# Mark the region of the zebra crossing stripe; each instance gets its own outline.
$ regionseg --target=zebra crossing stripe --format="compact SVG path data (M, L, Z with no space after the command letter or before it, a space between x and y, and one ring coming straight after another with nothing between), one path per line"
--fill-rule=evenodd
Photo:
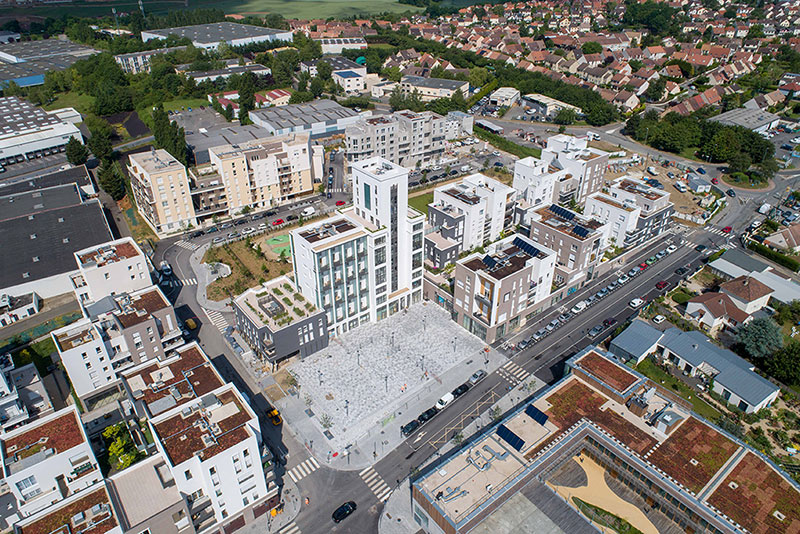
M380 502L385 502L391 493L392 489L372 467L370 467L359 473L359 474L372 493L377 497Z
M319 468L319 464L315 458L312 457L292 468L288 473L291 479L296 483L312 473Z
M282 527L279 531L278 530L279 534L300 534L301 531L294 521Z
M207 315L209 319L216 328L222 332L228 327L228 322L221 313L215 310L204 310L205 314Z

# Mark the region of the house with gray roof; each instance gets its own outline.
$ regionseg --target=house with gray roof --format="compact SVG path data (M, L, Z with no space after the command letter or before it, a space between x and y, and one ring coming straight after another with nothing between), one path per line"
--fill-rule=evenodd
M755 372L754 366L731 351L720 347L700 331L685 332L675 327L668 329L662 333L642 320L634 320L631 325L611 342L609 351L621 358L638 363L651 354L655 354L657 360L675 366L682 372L692 377L706 377L711 383L710 389L746 413L753 413L770 406L777 398L781 388Z

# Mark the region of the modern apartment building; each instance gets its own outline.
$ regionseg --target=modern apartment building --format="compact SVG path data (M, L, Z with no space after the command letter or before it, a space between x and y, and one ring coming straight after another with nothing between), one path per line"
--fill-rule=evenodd
M115 55L114 59L120 66L124 72L131 74L136 74L150 72L150 62L152 57L158 55L167 54L172 52L186 49L185 45L152 50Z
M555 251L557 260L553 282L557 289L567 286L569 292L575 287L580 287L594 276L594 271L602 256L603 248L604 225L595 220L586 218L574 212L554 204L546 208L541 208L531 213L530 236L532 241Z
M353 164L354 205L335 217L291 231L295 283L304 297L326 312L328 331L332 337L364 323L378 321L422 299L423 215L407 205L408 170L381 158L371 158Z
M152 285L148 260L136 242L130 236L77 251L75 257L79 272L72 276L73 287L78 301L82 303L95 302L108 296L141 290Z
M482 246L499 238L503 229L510 226L515 203L516 190L481 174L473 174L463 178L460 183L441 186L434 190L434 200L428 206L428 230L425 241L425 257L435 268L441 268L452 261L451 243L458 243L456 254Z
M601 150L588 146L589 137L576 137L563 134L558 134L547 139L547 143L541 154L541 158L547 166L548 172L564 171L559 177L557 199L559 203L567 202L571 199L582 205L588 196L600 190L604 184L603 179L608 163L609 154Z
M142 290L107 297L84 308L85 318L52 332L51 336L78 398L86 408L91 409L98 402L109 395L116 395L120 392L119 373L126 369L143 361L161 358L184 343L180 326L172 306L157 286L151 286Z
M158 236L163 236L183 230L197 223L185 166L163 149L154 150L129 155L128 171L138 211Z
M407 168L424 167L438 163L445 151L446 129L447 119L431 111L419 112L404 110L385 115L362 117L354 124L347 127L345 131L346 141L346 156L348 164L374 157L381 157Z
M314 178L322 176L323 148L310 143L310 134L298 133L249 141L239 144L218 146L208 150L210 164L191 170L191 196L195 213L200 220L224 214L237 215L244 209L273 207L313 192Z
M18 519L23 520L76 494L84 494L88 488L102 480L102 475L75 406L65 408L0 436L0 456L2 460L3 478L13 498L13 503Z
M75 493L53 504L53 506L20 521L15 526L15 534L65 533L124 534L107 487L103 481L89 488L79 493Z
M262 440L258 418L233 384L227 384L192 401L175 407L149 420L157 449L163 456L179 491L186 499L196 531L202 532L211 527L222 527L222 532L232 532L268 512L268 502L277 492L277 486L270 480L269 485L262 466L261 455Z
M525 158L517 160L514 167L513 188L518 191L518 210L519 215L514 218L519 222L526 225L530 222L529 214L539 208L548 206L555 202L559 183L567 174L567 170L554 168L542 159L529 156Z
M329 338L326 313L304 297L288 277L284 276L266 282L261 286L249 289L234 299L233 305L236 318L237 329L260 360L274 363L297 354L302 358L327 347Z
M33 362L16 368L9 352L0 356L0 431L7 432L38 418L45 416L53 411L53 406L48 393Z
M608 193L596 193L587 199L584 213L604 223L608 223L607 240L622 248L635 247L660 235L670 228L674 207L668 192L650 186L640 180L628 177L621 177L614 181L608 189Z
M456 262L454 278L454 296L453 311L459 324L486 342L491 343L523 325L548 305L547 298L550 294L556 260L556 252L518 234L514 234L489 246L486 253L475 253Z

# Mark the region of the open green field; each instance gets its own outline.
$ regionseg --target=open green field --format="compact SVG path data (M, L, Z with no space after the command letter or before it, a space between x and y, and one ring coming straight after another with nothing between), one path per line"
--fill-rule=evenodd
M376 14L387 12L421 11L421 8L399 3L394 0L222 0L218 1L204 0L188 0L188 8L183 1L143 0L144 8L146 13L161 14L181 9L216 8L224 10L226 14L253 13L276 13L288 18L310 19L334 17L338 18L350 16ZM0 9L0 15L11 14L41 15L43 17L59 17L63 15L70 15L79 17L110 16L112 7L125 13L138 9L138 2L129 0L112 0L107 2L91 2L79 1L61 6L57 5L33 6Z
M44 106L44 109L49 110L59 109L67 107L71 107L83 114L91 113L95 98L90 95L86 95L71 91L67 93L60 93L56 95L56 99L52 102Z

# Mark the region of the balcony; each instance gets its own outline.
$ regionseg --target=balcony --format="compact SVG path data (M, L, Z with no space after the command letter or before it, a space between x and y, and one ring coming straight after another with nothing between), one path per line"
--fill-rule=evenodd
M492 307L493 304L491 299L491 295L488 293L482 293L484 294L477 293L479 294L475 294L474 299L488 306L488 307Z

